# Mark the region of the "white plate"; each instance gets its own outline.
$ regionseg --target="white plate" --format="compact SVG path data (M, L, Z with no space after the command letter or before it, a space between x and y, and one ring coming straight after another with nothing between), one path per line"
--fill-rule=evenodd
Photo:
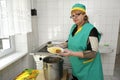
M59 51L58 51L58 53L57 53L57 50L60 50L60 52L62 52L65 51L63 49L59 47L49 47L49 48L47 48L47 50L49 53L53 53L53 54L59 54Z

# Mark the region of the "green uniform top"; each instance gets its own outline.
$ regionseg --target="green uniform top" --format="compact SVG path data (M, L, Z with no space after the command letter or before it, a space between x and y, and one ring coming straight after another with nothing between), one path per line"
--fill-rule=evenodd
M72 68L72 73L76 78L77 76L78 80L104 80L103 77L102 67L101 60L99 52L98 53L97 51L96 56L94 59L82 58L74 56L70 56L69 58ZM68 49L73 51L76 52L81 51L85 51L87 47L87 42L90 32L94 27L93 25L89 23L85 23L82 27L82 30L73 36L72 37L72 33L74 29L76 26L77 25L73 25L73 27L71 29L68 40ZM100 33L98 36L99 40L100 40Z

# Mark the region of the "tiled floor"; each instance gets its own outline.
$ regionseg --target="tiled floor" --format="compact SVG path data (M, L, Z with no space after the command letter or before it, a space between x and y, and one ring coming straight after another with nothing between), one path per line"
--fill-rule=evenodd
M116 61L115 66L114 75L112 76L105 76L105 80L120 80L120 55L119 53L116 57Z

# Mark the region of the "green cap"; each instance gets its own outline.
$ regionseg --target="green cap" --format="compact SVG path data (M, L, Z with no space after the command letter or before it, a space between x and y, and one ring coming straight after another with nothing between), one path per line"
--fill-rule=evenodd
M78 3L76 4L74 4L71 11L76 10L80 10L81 11L86 12L86 8L85 5Z

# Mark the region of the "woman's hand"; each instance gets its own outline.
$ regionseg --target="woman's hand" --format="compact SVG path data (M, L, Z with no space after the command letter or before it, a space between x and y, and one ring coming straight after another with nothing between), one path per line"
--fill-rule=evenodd
M74 56L82 58L84 58L83 52L74 52L67 49L64 49L64 52L60 53L59 54L59 55L64 56Z
M59 55L66 56L71 56L72 55L72 51L68 50L69 49L64 49L64 52L60 53L59 54Z

